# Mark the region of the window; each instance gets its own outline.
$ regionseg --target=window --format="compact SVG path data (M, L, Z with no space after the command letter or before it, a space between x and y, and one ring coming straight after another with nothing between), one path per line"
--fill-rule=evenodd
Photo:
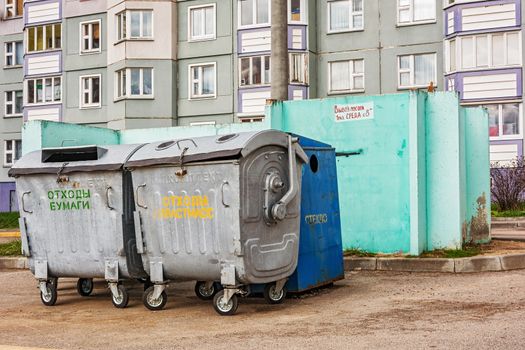
M436 0L397 0L398 8L398 24L401 25L412 24L416 24L420 22L430 22L436 20Z
M340 32L356 30L361 30L364 28L363 5L363 0L340 0L338 1L332 1L328 2L329 27L327 32Z
M9 18L18 17L23 15L23 0L5 0L5 18Z
M22 144L21 140L5 140L4 145L4 165L5 167L9 167L13 165L16 161L20 159L22 152Z
M23 91L6 91L5 94L5 106L4 113L5 117L14 117L22 115L23 101Z
M61 77L48 77L44 78L30 79L26 81L26 89L27 93L26 97L26 101L28 105L35 104L49 104L54 103L61 102Z
M216 10L215 3L211 5L207 5L191 7L188 10L188 25L189 39L190 41L211 40L215 39L216 35Z
M193 65L189 65L189 93L190 99L207 98L211 98L216 97L216 63L205 63L207 64Z
M503 104L485 105L489 115L489 134L491 138L500 138L498 139L513 137L521 135L521 127L520 123L521 109L521 104L517 103L509 103L507 104Z
M454 78L451 78L447 79L447 91L451 91L451 92L455 91L455 80Z
M298 53L290 53L290 83L297 84L308 84L308 57L306 54Z
M436 55L432 53L433 54L423 54L400 56L398 58L398 84L399 88L426 87L432 82L436 85L437 80L436 61Z
M446 72L454 71L458 68L463 70L485 68L496 68L506 66L512 66L521 65L521 36L519 32L512 32L510 33L488 34L473 36L463 36L452 40L446 41L447 57Z
M350 60L329 62L329 93L359 92L364 91L364 60L359 59L357 60Z
M240 27L252 26L261 25L270 25L270 0L239 0L239 5Z
M95 75L91 76L81 76L80 79L80 108L95 108L101 106L101 99L100 101L101 93L101 75Z
M5 42L5 66L19 66L23 64L23 54L24 56L23 48L23 44L20 40L19 42Z
M128 69L123 69L116 72L116 98L153 98L153 88L154 80L152 68L126 68Z
M127 10L116 15L116 25L117 41L129 39L153 39L153 12L150 10Z
M270 62L270 56L258 56L254 57L245 57L240 59L240 86L266 85L271 83Z
M61 49L61 24L49 24L51 25L46 25L34 27L27 28L27 52L31 52Z
M80 53L93 53L101 51L101 45L100 28L101 24L100 19L96 21L88 22L84 22L80 24Z
M306 2L306 0L288 0L289 16L289 22L294 23L306 23L307 21Z

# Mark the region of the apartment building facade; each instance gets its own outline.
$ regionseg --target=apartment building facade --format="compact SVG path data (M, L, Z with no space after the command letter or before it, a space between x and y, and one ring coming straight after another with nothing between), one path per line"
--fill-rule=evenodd
M7 169L21 154L20 129L24 121L41 119L92 125L117 129L259 121L263 119L266 99L270 97L271 41L271 0L136 0L0 0L2 15L0 30L5 64L0 71L0 102L5 113L0 120L0 152L3 162L0 172L0 211L17 210L13 181L7 177ZM430 83L438 90L457 90L464 104L487 104L492 117L493 148L494 153L521 155L523 147L521 93L521 0L488 0L480 1L438 0L287 0L288 4L288 41L290 68L289 99L320 98L342 94L381 94L428 87ZM470 54L458 48L462 39L468 47L468 38L492 33L503 34L512 47L518 47L518 58L505 56L504 66L450 66ZM486 98L472 93L469 87L509 80L513 73L516 94ZM509 135L514 129L506 121L517 104L519 111L517 133ZM449 55L451 44L456 49L453 62ZM488 88L485 95L498 89Z
M487 108L490 121L491 161L505 164L519 156L523 156L523 71L522 4L520 0L476 1L457 1L447 0L444 8L445 28L445 82L447 90L454 90L458 92L462 103L468 105L480 105Z

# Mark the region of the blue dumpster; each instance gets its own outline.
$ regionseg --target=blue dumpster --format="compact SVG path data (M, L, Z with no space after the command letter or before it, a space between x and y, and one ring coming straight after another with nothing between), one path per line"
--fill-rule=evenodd
M344 278L344 267L337 177L335 149L326 144L299 136L299 143L309 158L309 164L303 167L303 175L301 209L300 244L298 265L296 270L287 283L288 292L301 292L328 284Z

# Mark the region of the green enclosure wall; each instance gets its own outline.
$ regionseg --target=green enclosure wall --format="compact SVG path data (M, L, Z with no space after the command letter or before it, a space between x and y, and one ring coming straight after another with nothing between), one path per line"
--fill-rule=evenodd
M39 122L27 122L23 131L24 153L35 149L65 145L136 143L275 128L305 136L333 145L339 154L337 158L338 181L342 223L343 243L345 248L359 248L367 251L388 253L397 252L415 254L438 248L458 248L465 240L486 241L490 239L490 223L489 206L485 203L490 203L488 121L485 111L477 108L461 108L455 95L451 93L404 93L378 96L349 96L318 100L292 101L274 104L267 109L267 117L264 123L162 128L115 131L61 123ZM361 112L357 117L337 121L335 116L341 117L346 109Z

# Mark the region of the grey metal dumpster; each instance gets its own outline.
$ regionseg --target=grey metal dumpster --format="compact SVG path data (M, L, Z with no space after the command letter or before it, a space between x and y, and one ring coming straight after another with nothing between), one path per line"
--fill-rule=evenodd
M155 310L163 308L166 302L165 288L167 280L190 280L219 282L225 288L214 296L214 307L219 314L228 315L235 313L238 304L237 295L246 295L249 291L247 285L258 283L274 283L278 294L296 267L299 247L301 166L309 159L294 138L283 132L269 130L265 131L177 140L148 144L136 152L124 166L131 171L135 188L137 249L142 256L144 267L154 285L144 292L143 300L146 307Z
M119 283L122 279L146 279L147 275L142 267L142 261L135 248L134 211L133 191L130 174L123 170L123 164L141 145L117 145L102 148L94 146L48 149L32 152L22 157L9 171L9 175L16 178L17 193L21 212L20 225L23 254L28 257L31 271L39 281L42 302L49 306L54 305L57 299L56 281L60 277L80 277L77 286L78 293L84 296L90 295L93 288L93 278L104 278L109 282L114 306L121 308L128 304L127 290Z

